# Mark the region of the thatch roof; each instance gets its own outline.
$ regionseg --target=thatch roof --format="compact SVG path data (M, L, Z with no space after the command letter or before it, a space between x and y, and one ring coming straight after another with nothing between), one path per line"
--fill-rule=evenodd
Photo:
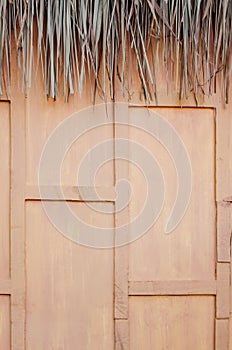
M230 77L232 72L232 0L0 0L0 7L1 20L0 25L0 74L1 82L7 86L10 80L10 54L12 47L16 45L19 58L19 66L22 73L25 88L29 87L37 70L42 69L47 95L56 98L61 83L63 87L63 95L71 94L77 91L82 91L84 78L88 75L93 87L93 91L98 90L103 97L106 92L106 84L110 82L110 94L113 99L116 78L120 80L123 90L126 94L128 71L133 53L136 58L138 75L140 79L146 100L156 99L157 88L156 83L156 72L158 63L165 66L168 79L173 79L176 83L176 88L179 92L180 98L187 97L192 91L197 99L200 90L205 94L211 94L215 92L215 76L220 74L219 87L226 103L227 101Z

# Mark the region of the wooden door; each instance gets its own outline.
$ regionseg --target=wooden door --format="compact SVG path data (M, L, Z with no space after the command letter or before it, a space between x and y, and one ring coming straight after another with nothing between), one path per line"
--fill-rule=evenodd
M228 121L228 112L222 114L220 109L186 107L179 108L170 106L146 108L142 106L129 106L129 140L137 142L154 155L163 172L166 187L165 202L160 216L155 225L139 239L125 247L116 249L116 279L115 284L116 306L116 349L171 349L175 350L186 349L229 349L230 287L230 245L231 219L230 198L224 198L226 189L227 177L230 173L228 169L222 174L225 165L224 160L228 161L229 137L223 129ZM147 132L153 128L152 119L156 113L171 125L182 139L190 158L192 170L192 191L188 208L179 225L169 235L165 234L165 227L175 201L177 190L177 172L173 160L161 142ZM146 188L146 177L141 169L130 163L128 175L133 191L129 208L130 222L138 215L147 199ZM141 117L143 121L144 128L133 127ZM129 150L130 158L133 159L134 147ZM137 235L133 231L129 233L132 238ZM154 206L157 199L154 196ZM175 140L172 147L176 147ZM220 139L224 134L224 140ZM224 175L224 181L220 178Z
M26 262L26 349L30 350L55 349L113 349L114 344L113 305L113 263L114 253L113 249L103 249L83 246L66 238L54 228L43 209L39 196L37 185L37 170L42 148L50 132L64 119L70 116L67 103L63 110L53 106L50 111L46 104L40 109L42 118L37 114L33 115L32 111L37 108L33 99L29 107L29 112L27 122L27 140L26 151L27 171L26 175L27 187L25 210L26 224L25 223ZM113 227L114 221L114 215L107 214L108 209L113 212L113 202L102 199L95 204L95 211L88 207L89 200L92 205L91 189L94 185L90 183L91 180L87 173L82 183L78 183L82 188L82 196L79 195L76 185L76 174L78 163L82 157L93 145L96 140L113 139L113 125L86 134L72 146L64 160L62 174L62 184L67 191L65 198L72 211L82 219L97 227ZM113 162L97 177L95 187L113 188L114 179ZM92 108L89 119L104 120L112 117L105 115L100 115ZM45 200L52 201L54 207L60 204L59 200L48 196ZM94 163L93 159L89 159L89 171ZM49 184L50 188L48 192L53 191L53 185ZM40 183L41 186L47 186L47 183ZM54 182L54 190L58 184ZM88 119L86 123L88 128Z
M11 295L11 318L10 314L10 297L3 296L0 300L1 316L0 348L5 350L12 349L16 350L69 349L114 349L114 318L113 314L114 286L114 250L88 247L73 242L59 232L50 221L43 207L43 203L48 201L55 206L65 200L57 196L58 183L47 184L40 181L40 185L48 188L48 193L42 204L38 183L38 169L43 148L51 132L64 120L81 107L81 101L76 99L67 104L63 100L56 104L52 101L46 101L40 94L41 89L33 91L31 97L25 98L16 88L12 94L11 105L11 253L11 278L4 275L8 281L0 284L0 292L5 291ZM73 212L82 219L97 227L114 227L114 215L112 195L114 180L114 162L107 164L97 177L95 185L104 198L98 200L94 200L93 189L88 173L81 183L81 194L76 185L77 168L81 158L97 140L113 139L113 122L111 125L96 132L94 138L91 133L84 136L72 146L64 161L62 169L62 185L65 191L65 199ZM91 119L103 121L107 118L112 118L112 113L99 115L92 109L88 116ZM7 179L8 166L6 166L4 190L9 190ZM8 123L7 114L3 112L1 122L4 118L5 130ZM8 243L7 236L3 236L5 250ZM11 348L9 340L10 321L11 323ZM9 257L6 255L4 262L6 269ZM95 211L88 207L89 203L94 204ZM4 210L7 210L7 194L4 205ZM85 101L81 108L92 103ZM4 148L8 147L6 138ZM104 214L107 210L113 214ZM110 146L113 151L113 141ZM9 212L4 215L9 218ZM6 226L4 234L8 231Z
M190 157L192 169L192 191L189 206L182 220L172 233L165 235L165 226L175 200L177 189L177 181L175 165L170 156L161 143L156 140L149 134L137 128L130 128L130 138L136 140L153 153L159 163L164 175L166 186L166 193L164 206L161 214L157 222L144 236L128 246L128 268L129 272L128 283L128 291L129 349L195 349L214 349L215 339L215 332L225 326L223 338L227 336L226 331L225 320L215 322L216 318L229 318L229 264L217 264L216 249L216 228L215 183L215 124L214 113L213 109L179 108L156 108L150 109L131 107L129 112L131 120L142 117L151 128L152 111L155 111L173 126L183 141ZM134 198L130 206L131 221L138 214L146 200L143 174L132 165L128 173L134 189ZM173 139L173 147L177 146Z
M0 101L1 145L1 198L0 206L2 214L0 224L1 233L0 278L0 343L3 350L84 349L158 349L177 350L186 349L229 350L230 286L230 221L230 170L225 174L226 164L229 159L229 131L231 126L228 112L224 112L222 107L213 108L213 103L201 108L190 106L182 108L165 105L161 107L125 106L126 126L117 125L118 111L117 106L109 112L98 115L94 110L90 118L112 121L93 136L91 132L74 144L63 163L62 181L65 191L65 198L73 212L97 227L114 227L117 235L117 227L131 221L139 212L144 201L145 186L143 174L130 161L133 157L133 148L128 147L128 161L113 161L106 163L96 177L96 182L92 184L88 175L80 185L83 191L76 186L76 168L81 158L97 141L112 140L110 152L117 158L118 151L116 139L123 137L141 144L149 150L157 159L163 172L166 184L165 204L157 222L143 237L123 247L100 249L85 247L73 242L59 232L48 219L41 201L38 183L38 170L42 149L51 132L71 114L90 104L90 96L85 99L73 98L66 104L62 99L56 102L44 100L40 93L41 87L35 90L25 99L14 85L11 101ZM186 213L180 223L170 235L164 235L164 227L176 196L176 176L175 167L168 153L160 143L150 135L132 126L134 118L142 118L149 125L153 109L173 126L183 141L191 159L193 179L191 200ZM115 184L122 176L129 179L133 192L129 206L118 213ZM58 205L62 199L57 194L57 183L49 184L48 197L42 199ZM96 186L102 194L101 199L96 201L93 191ZM88 204L94 202L97 211L90 211ZM133 237L135 233L129 232L127 237ZM96 160L90 161L90 170Z

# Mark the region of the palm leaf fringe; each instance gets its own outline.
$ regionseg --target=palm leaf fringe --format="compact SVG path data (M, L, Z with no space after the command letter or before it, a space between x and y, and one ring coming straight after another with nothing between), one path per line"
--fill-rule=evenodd
M0 0L0 70L1 92L10 86L10 56L12 44L16 45L18 56L18 63L21 70L24 90L29 88L35 71L42 70L47 95L56 100L61 83L64 96L82 91L86 77L91 81L93 97L97 90L105 98L109 81L111 99L114 99L116 77L121 82L122 90L126 94L128 87L128 72L135 59L144 94L147 101L157 100L157 88L156 77L158 66L165 66L167 82L171 79L181 99L187 98L192 91L197 101L199 92L209 95L216 91L216 75L219 75L219 82L224 102L228 103L228 92L232 69L232 0L226 0L59 0Z

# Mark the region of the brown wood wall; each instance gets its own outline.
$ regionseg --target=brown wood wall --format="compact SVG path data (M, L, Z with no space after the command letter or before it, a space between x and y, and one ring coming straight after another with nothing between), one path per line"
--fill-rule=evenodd
M91 104L88 88L82 97L70 97L68 104L61 98L55 102L45 99L40 78L26 97L19 91L16 68L12 67L12 95L0 101L0 157L1 161L0 180L0 350L73 350L150 349L185 350L232 350L230 323L231 307L231 205L227 198L232 195L232 139L232 95L229 106L223 107L218 94L211 98L205 97L197 108L192 97L181 104L175 96L166 94L164 81L160 78L159 106L150 106L173 125L183 140L190 155L193 174L193 189L189 208L181 223L171 235L164 235L162 231L175 196L176 182L174 166L170 164L170 157L160 143L135 128L120 127L114 124L101 130L98 135L85 135L78 144L74 144L64 162L62 181L68 193L66 198L74 210L84 219L89 218L97 225L105 227L126 222L137 214L143 202L145 190L142 174L133 164L110 162L97 176L95 185L106 192L98 205L100 209L114 209L114 201L109 199L114 191L115 181L123 175L131 181L134 193L129 207L118 214L91 214L87 205L91 198L91 185L88 176L81 185L87 189L86 198L80 198L77 190L71 192L76 184L76 167L82 156L92 146L94 141L123 136L141 143L148 148L158 160L164 173L168 193L161 216L155 226L139 240L121 248L101 250L81 246L62 236L52 225L45 214L40 200L37 176L41 152L46 139L58 124L73 113ZM131 82L133 92L125 117L132 121L138 113L149 124L148 110L140 98L140 90L136 82ZM119 87L115 98L119 101L124 101ZM116 118L110 112L108 116L94 115L94 118ZM111 152L118 152L113 142Z

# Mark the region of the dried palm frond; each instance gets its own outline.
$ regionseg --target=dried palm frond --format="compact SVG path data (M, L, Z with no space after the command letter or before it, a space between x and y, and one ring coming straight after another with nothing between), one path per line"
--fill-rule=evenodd
M24 88L31 87L32 72L42 69L43 76L47 95L56 98L62 83L64 96L83 90L83 83L86 77L90 80L94 95L96 89L104 98L108 81L110 85L110 96L114 99L115 85L115 80L119 79L125 93L130 60L136 59L138 73L146 100L149 101L157 96L156 72L158 65L163 65L166 70L167 80L171 78L179 92L180 98L188 97L192 90L197 100L199 91L209 95L215 92L216 82L216 74L220 75L220 88L225 102L227 102L229 85L232 72L232 0L227 0L40 0L0 0L0 65L1 93L3 84L10 85L10 54L13 40L17 48L19 66L22 72Z

